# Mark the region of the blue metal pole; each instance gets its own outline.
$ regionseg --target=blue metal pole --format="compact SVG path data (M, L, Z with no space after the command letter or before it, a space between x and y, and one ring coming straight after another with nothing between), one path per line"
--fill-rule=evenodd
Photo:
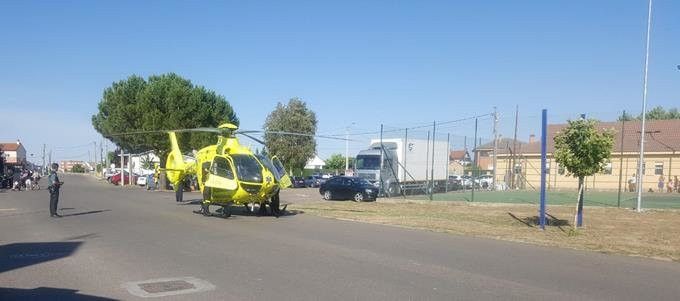
M546 215L545 217L546 197L546 165L547 161L546 157L547 147L547 110L543 108L542 113L542 124L541 147L541 176L540 199L540 228L545 231Z

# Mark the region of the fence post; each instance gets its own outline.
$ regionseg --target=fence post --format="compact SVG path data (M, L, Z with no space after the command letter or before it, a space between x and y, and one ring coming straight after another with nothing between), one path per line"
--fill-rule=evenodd
M546 195L546 165L547 161L546 157L547 135L547 110L543 108L542 113L542 123L541 146L541 176L540 199L540 228L545 231L545 217Z

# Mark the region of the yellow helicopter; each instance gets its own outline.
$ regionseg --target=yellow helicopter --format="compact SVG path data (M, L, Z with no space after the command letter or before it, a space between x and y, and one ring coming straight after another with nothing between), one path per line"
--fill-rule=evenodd
M130 132L118 135L165 132L169 134L171 149L168 155L164 170L169 181L173 186L177 194L178 200L182 198L184 180L195 174L202 196L201 209L193 212L209 216L213 215L210 211L210 206L218 206L217 215L225 218L231 216L231 205L245 205L250 211L254 211L255 204L259 204L259 214L267 214L266 205L270 206L271 214L278 217L287 207L280 208L279 190L292 186L292 182L280 160L275 156L269 158L263 155L255 154L248 148L239 143L236 134L240 134L264 145L264 142L249 134L263 131L238 131L237 125L226 123L214 128L201 128L161 131ZM181 132L210 132L218 134L217 144L207 146L195 152L195 160L185 160L181 152L176 134ZM338 137L310 135L299 133L275 131L267 131L266 133L286 135L317 137L340 140L346 140Z

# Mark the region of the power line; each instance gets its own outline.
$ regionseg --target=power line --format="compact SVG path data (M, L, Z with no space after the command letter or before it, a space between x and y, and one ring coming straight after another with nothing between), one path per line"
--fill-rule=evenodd
M448 121L436 122L438 128L445 128L440 126L442 125L456 123L470 120L474 120L477 118L493 116L492 112L485 114L474 116L453 120ZM417 126L396 128L392 130L383 130L382 133L400 132L408 129L409 131L412 130L424 128L431 128L432 124L430 123L426 124L422 123L424 125ZM349 134L349 136L363 135L373 135L380 134L382 131L372 131L368 132L354 133ZM332 134L326 136L344 136L347 134Z

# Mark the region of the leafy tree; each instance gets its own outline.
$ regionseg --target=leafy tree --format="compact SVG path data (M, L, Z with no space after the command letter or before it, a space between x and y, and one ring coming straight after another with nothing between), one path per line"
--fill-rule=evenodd
M582 216L584 188L584 177L591 176L603 170L606 163L611 157L611 152L614 141L614 133L609 130L598 130L596 126L598 121L591 119L578 119L580 120L568 120L568 126L557 134L554 138L555 146L554 156L556 161L567 170L567 175L573 176L578 178L578 189L577 212L575 218L574 227L581 226L579 216Z
M85 171L85 167L83 165L79 164L75 164L71 169L71 172L76 173L84 173Z
M635 118L627 112L624 111L618 118L618 121L630 121L637 118Z
M190 81L172 73L150 76L147 80L135 75L115 83L105 89L98 107L98 113L92 117L92 123L96 131L108 138L126 151L136 153L152 149L160 158L163 167L170 147L167 134L161 133L126 135L114 135L121 133L136 131L151 131L201 127L215 127L222 123L230 122L238 125L238 120L231 106L223 97L201 86L195 86ZM209 133L178 134L178 140L184 153L216 142L216 135Z
M338 170L343 169L344 171L345 165L345 158L343 155L339 154L333 154L326 160L325 161L326 165L325 166L326 169L334 170Z
M265 131L264 139L268 153L277 156L288 169L299 169L303 168L307 161L315 155L316 151L316 142L314 137L306 136L283 135L268 132L270 131L284 131L312 135L316 135L317 125L317 121L315 113L306 107L306 103L298 98L291 98L287 104L278 103L275 109L268 115L263 128Z
M650 110L646 114L646 120L663 120L676 119L680 119L680 111L676 108L672 108L667 111L661 106L657 106ZM622 121L641 120L642 115L641 114L634 118L628 113L624 113L618 117L618 121Z

